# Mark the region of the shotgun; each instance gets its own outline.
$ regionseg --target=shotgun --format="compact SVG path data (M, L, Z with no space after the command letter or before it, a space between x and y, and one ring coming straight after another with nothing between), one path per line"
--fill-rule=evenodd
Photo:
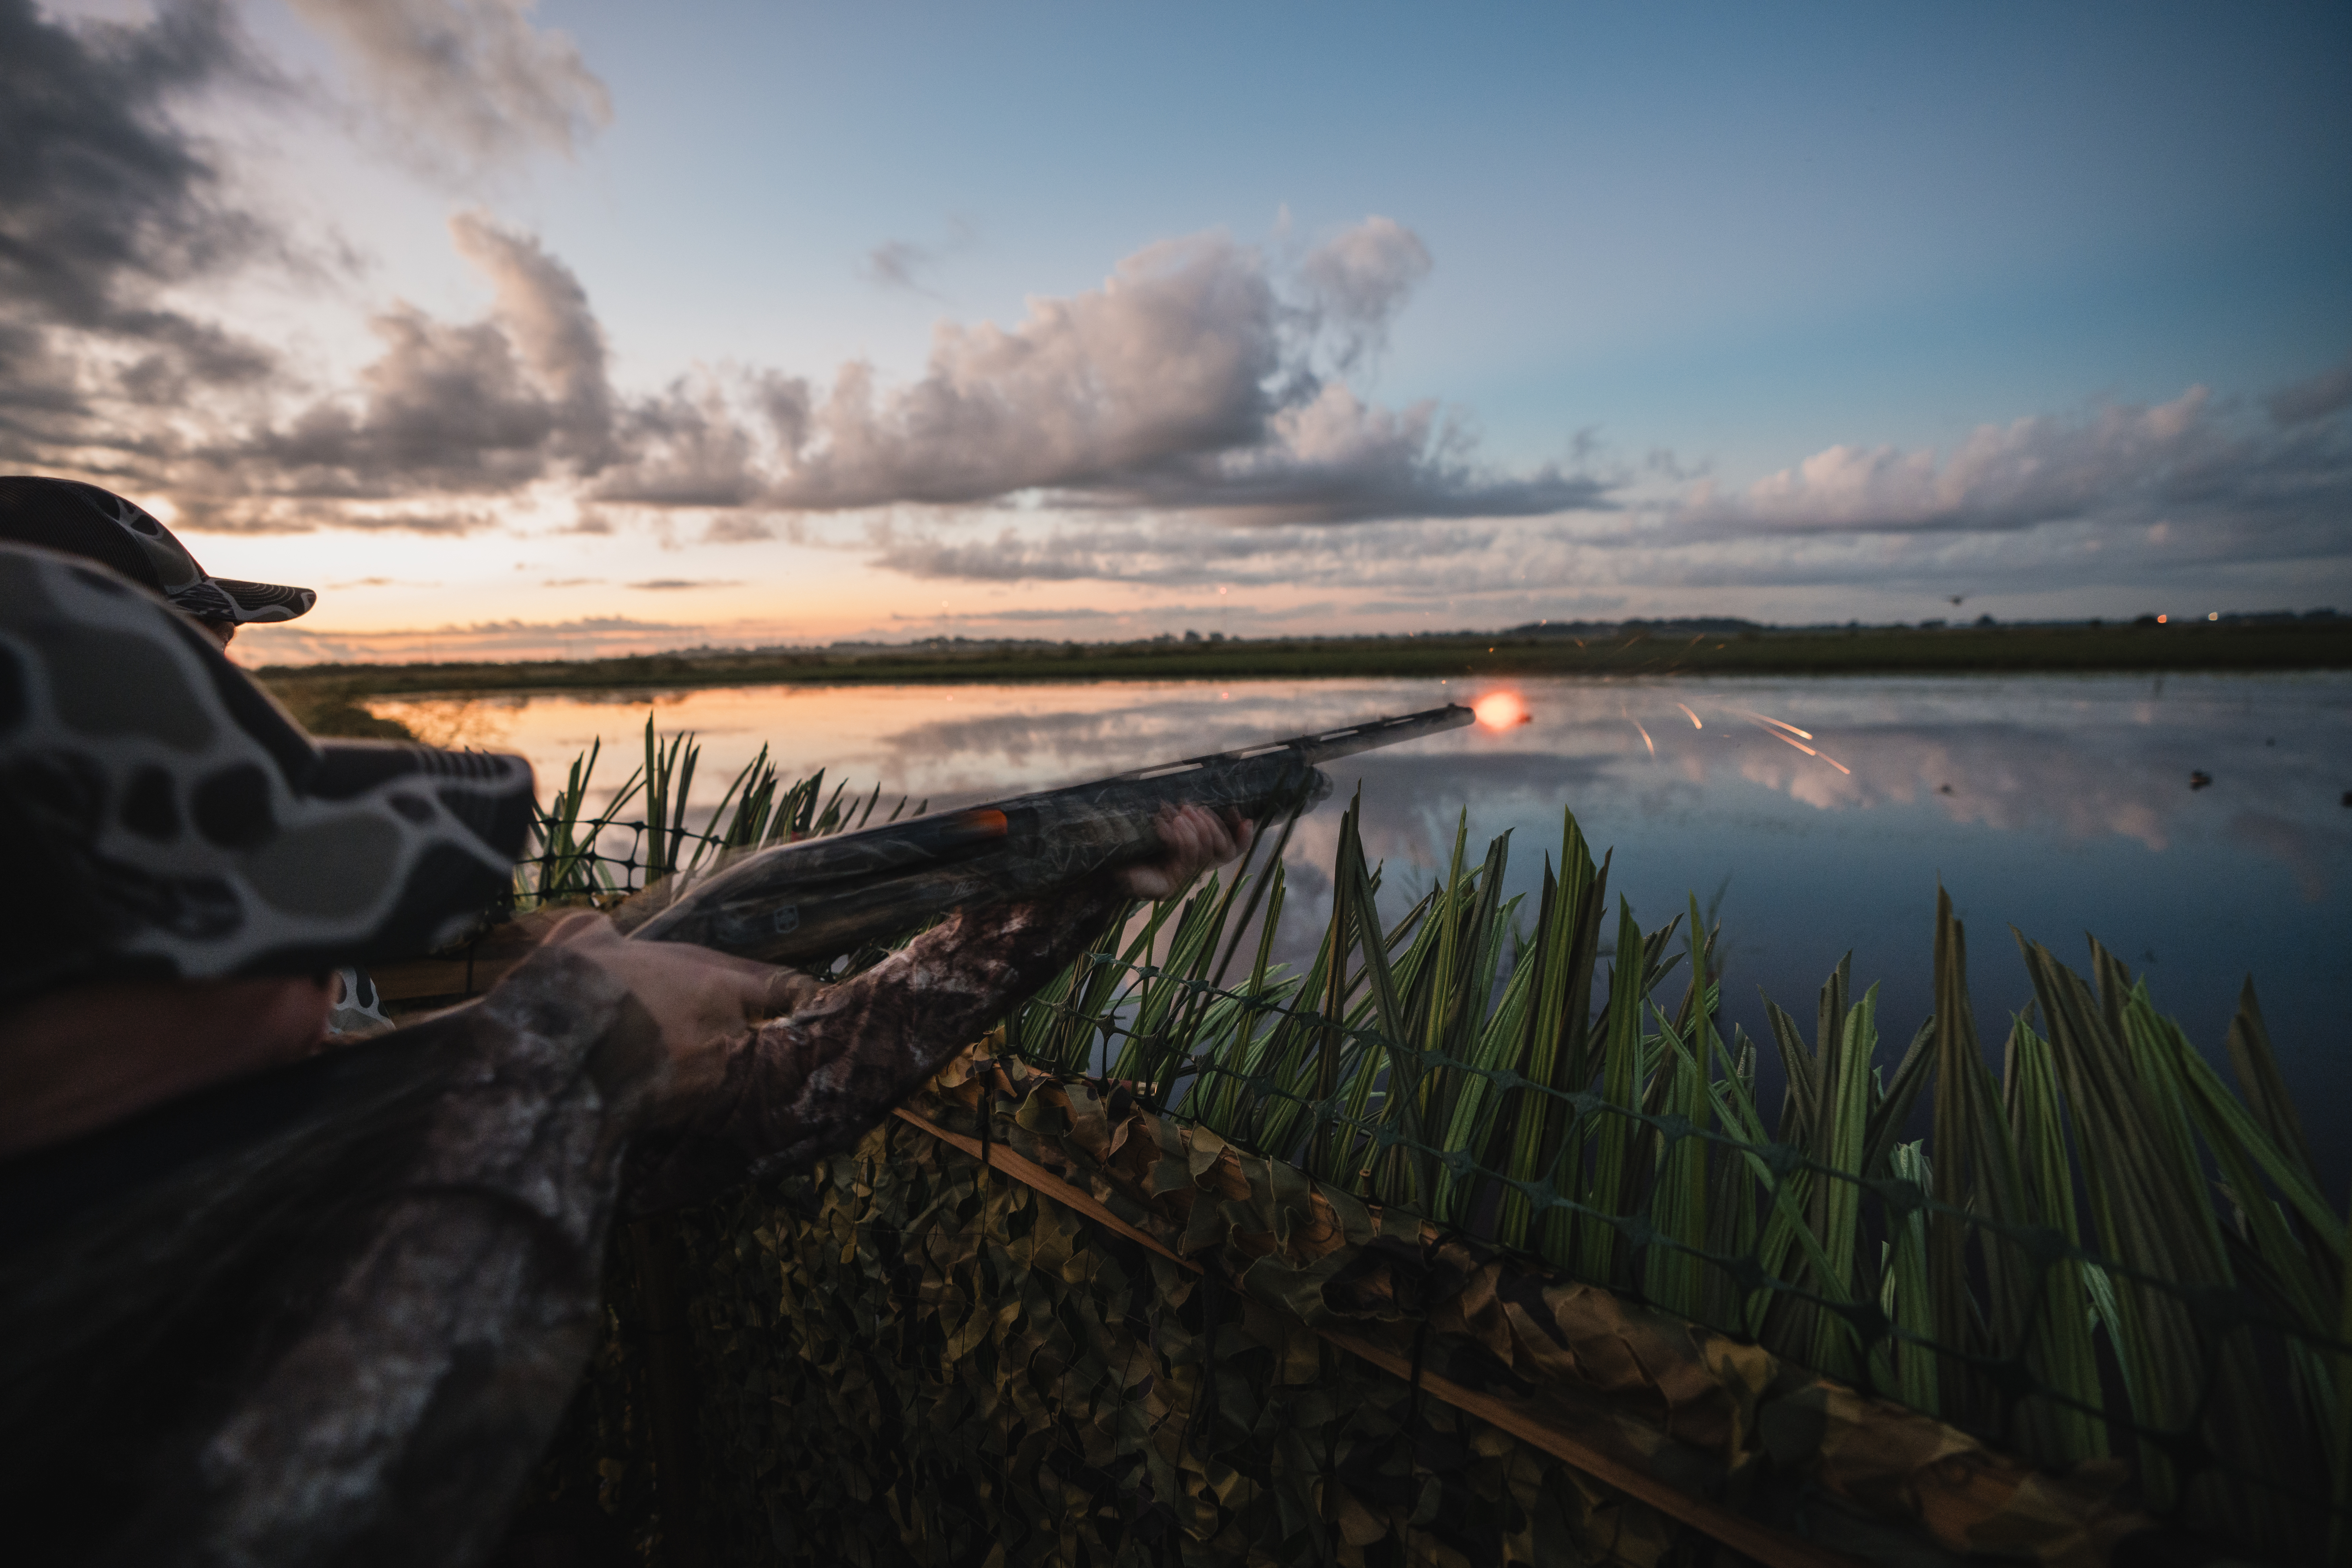
M1190 803L1220 813L1232 809L1259 824L1309 809L1328 796L1332 786L1318 764L1471 723L1471 708L1447 706L1127 773L1101 780L757 850L701 877L652 890L655 912L640 918L630 933L635 939L691 942L770 963L808 965L897 936L955 909L1040 895L1112 867L1150 858L1161 852L1154 821L1162 808Z

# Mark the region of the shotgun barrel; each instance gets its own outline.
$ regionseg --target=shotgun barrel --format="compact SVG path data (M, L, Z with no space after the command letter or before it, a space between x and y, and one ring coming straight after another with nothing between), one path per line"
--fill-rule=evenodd
M1467 707L1451 705L1215 754L1187 759L1088 783L758 850L667 892L666 906L635 926L635 939L693 942L772 963L809 964L898 935L954 909L1044 894L1108 868L1154 858L1162 849L1154 826L1161 809L1185 804L1237 812L1259 824L1319 804L1331 788L1318 763L1468 724L1475 715Z

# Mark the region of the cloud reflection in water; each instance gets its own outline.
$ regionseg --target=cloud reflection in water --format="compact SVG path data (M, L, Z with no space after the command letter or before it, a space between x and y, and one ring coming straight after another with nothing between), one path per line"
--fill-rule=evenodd
M1616 848L1612 883L1650 928L1723 889L1727 1012L1753 1034L1761 1028L1759 986L1797 1012L1850 945L1859 983L1883 978L1886 1031L1906 1036L1927 1009L1930 913L1939 880L1969 921L1977 1015L1992 1045L2030 993L2004 926L2013 924L2079 963L2081 931L2096 931L2208 1048L2217 1048L2242 975L2254 972L2289 1070L2352 1101L2352 1069L2317 1053L2341 1008L2339 933L2352 928L2352 816L2336 803L2352 781L2352 676L1516 681L1533 721L1498 732L1476 727L1346 760L1331 769L1339 800L1300 824L1292 844L1288 957L1304 959L1327 904L1339 803L1361 785L1367 850L1384 860L1396 909L1439 875L1465 807L1474 856L1495 833L1514 833L1512 891L1533 891L1570 805L1597 849ZM869 689L754 689L662 695L660 725L703 733L697 799L709 805L764 740L787 766L950 805L1483 695L1493 684L1355 681ZM463 711L468 741L524 750L551 784L592 737L604 739L608 787L630 771L646 698L479 701ZM1749 713L1782 721L1849 773L1773 738ZM420 701L386 709L427 721L458 708ZM2213 787L2192 793L2191 771L2210 773Z

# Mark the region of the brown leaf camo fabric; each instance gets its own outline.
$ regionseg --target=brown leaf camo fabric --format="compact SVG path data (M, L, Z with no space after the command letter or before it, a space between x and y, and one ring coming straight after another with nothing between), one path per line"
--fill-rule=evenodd
M897 1118L801 1175L636 1225L608 1269L606 1337L538 1482L541 1498L604 1510L646 1564L1716 1564L1746 1561L1696 1530L1333 1344L1318 1328L1369 1341L1452 1384L1492 1396L1675 1489L1777 1529L1825 1563L2102 1564L2156 1522L2134 1508L2119 1465L2051 1474L1904 1406L1853 1392L1735 1340L1450 1237L1143 1108L1118 1085L1053 1079L970 1055L950 1065L908 1107L941 1128L1003 1145L1058 1176L1203 1270L1196 1273Z

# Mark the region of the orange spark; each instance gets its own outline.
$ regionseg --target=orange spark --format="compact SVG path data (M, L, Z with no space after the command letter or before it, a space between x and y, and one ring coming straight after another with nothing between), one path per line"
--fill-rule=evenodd
M1481 726L1498 731L1530 721L1532 717L1517 693L1508 691L1496 691L1478 700L1472 708Z
M1852 770L1842 763L1781 731L1786 731L1812 739L1811 733L1763 715L1751 713L1748 716L1757 721L1765 733L1791 746L1801 752L1824 762L1846 776L1852 776ZM1778 725L1779 729L1762 728L1768 724Z
M1639 721L1632 720L1629 710L1621 703L1621 714L1628 720L1641 735L1651 757L1654 759L1656 755L1655 744L1650 734Z
M1751 713L1749 716L1790 732L1805 740L1814 740L1812 733L1781 721L1759 713Z
M1685 704L1677 701L1676 705L1692 721L1695 729L1703 730L1704 726L1698 716Z

